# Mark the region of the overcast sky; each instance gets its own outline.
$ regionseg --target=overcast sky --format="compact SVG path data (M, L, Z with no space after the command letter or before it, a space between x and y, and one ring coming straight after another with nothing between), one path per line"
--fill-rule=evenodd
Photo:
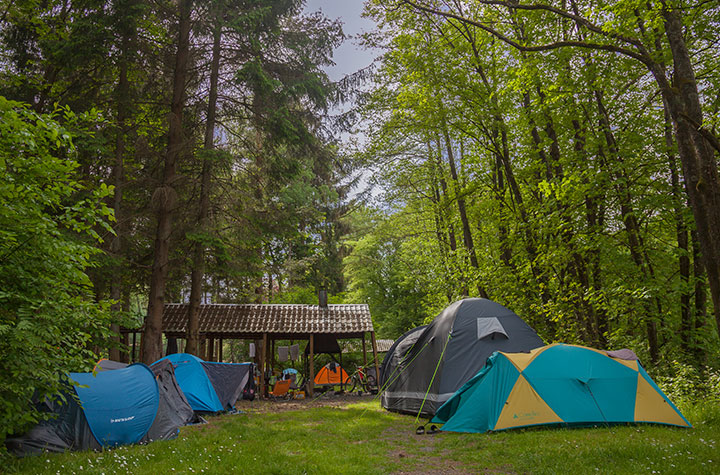
M341 46L336 49L333 55L333 60L337 65L325 69L331 80L336 81L349 74L353 73L370 65L376 57L380 56L380 51L367 50L359 46L359 34L376 29L373 20L361 17L364 6L364 0L306 0L305 13L320 11L327 17L331 19L339 19L343 24L343 31L347 38ZM350 194L351 198L368 188L368 176L370 172L362 173L361 181ZM344 133L339 137L341 142L347 143L352 139L364 142L364 134L355 132L354 134ZM347 104L336 109L336 113L347 109L352 104ZM372 192L374 196L380 192L376 190Z
M374 58L380 53L363 49L358 44L358 34L365 31L372 31L375 25L372 20L360 17L365 4L362 0L306 0L305 13L320 11L327 17L331 19L340 19L343 24L343 30L348 39L336 50L332 58L337 65L326 70L331 80L336 81L346 75L357 71L370 65Z

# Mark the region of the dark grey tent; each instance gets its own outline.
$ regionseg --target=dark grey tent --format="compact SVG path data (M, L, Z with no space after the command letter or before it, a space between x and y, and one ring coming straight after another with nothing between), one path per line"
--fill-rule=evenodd
M47 451L60 452L68 450L79 450L109 448L124 444L143 443L161 439L170 439L177 436L180 424L156 375L146 365L135 364L115 370L92 373L70 373L70 378L78 386L69 386L64 394L64 400L45 400L37 407L53 417L41 422L24 435L7 439L6 444L11 451L20 456Z
M151 440L161 439L165 438L164 432L176 427L203 422L204 420L195 414L180 387L175 377L174 369L172 363L166 360L161 360L152 365L151 369L155 375L159 389L160 397L158 414L154 423L149 432L149 436Z
M105 371L119 369L127 367L129 363L125 363L107 359L100 359L96 364L93 371Z
M388 385L388 381L393 381L399 373L400 369L405 366L402 362L405 356L425 330L427 325L414 328L408 331L398 338L395 341L391 347L387 352L380 367L380 388L384 388Z
M234 363L206 362L193 355L180 353L169 355L157 361L153 366L163 361L169 361L173 366L178 384L193 410L202 413L212 413L233 410L236 402L241 397L245 399L253 399L255 395L254 374L254 363Z
M429 325L411 330L398 339L386 355L381 368L381 403L387 410L430 416L448 399L483 367L488 357L495 351L514 352L525 352L544 345L542 339L517 315L503 306L487 299L469 298L453 303L437 316Z

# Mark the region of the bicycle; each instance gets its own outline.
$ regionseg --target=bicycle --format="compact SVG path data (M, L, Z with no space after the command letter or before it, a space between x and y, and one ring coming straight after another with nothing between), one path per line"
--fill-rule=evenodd
M377 382L374 372L374 368L366 368L362 366L358 366L355 372L351 374L349 384L352 384L351 388L349 391L351 394L358 387L358 395L362 395L363 392L377 394Z

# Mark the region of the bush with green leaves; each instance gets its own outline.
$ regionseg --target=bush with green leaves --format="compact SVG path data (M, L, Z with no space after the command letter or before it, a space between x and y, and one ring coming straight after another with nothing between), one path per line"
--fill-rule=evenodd
M676 404L686 417L695 423L720 423L720 369L709 367L699 367L672 360L667 367L659 367L652 371L652 376L659 386L672 402Z
M56 395L67 381L68 371L88 370L88 364L94 359L93 346L103 344L107 336L109 314L106 303L95 303L91 283L86 273L99 249L93 246L100 240L97 229L108 229L112 213L102 201L112 190L105 186L92 190L76 179L78 166L72 130L80 130L86 122L95 120L91 115L77 116L66 109L58 108L50 115L37 114L24 105L0 97L0 375L0 444L8 434L23 430L42 417L33 407L33 399Z

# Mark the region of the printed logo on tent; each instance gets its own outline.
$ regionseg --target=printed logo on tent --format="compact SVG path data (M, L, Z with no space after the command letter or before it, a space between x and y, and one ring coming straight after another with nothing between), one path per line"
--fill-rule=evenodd
M116 423L123 422L127 422L132 420L135 419L135 415L132 415L134 416L120 418L110 419L110 423Z
M515 413L512 419L516 419L517 421L530 420L535 419L539 415L537 412L533 411L532 412L520 413Z

